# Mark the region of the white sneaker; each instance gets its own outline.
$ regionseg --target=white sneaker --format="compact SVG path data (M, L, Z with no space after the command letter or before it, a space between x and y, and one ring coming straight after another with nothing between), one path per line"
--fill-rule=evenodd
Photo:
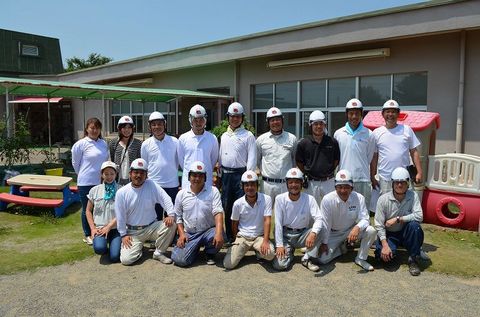
M164 254L162 253L158 253L154 252L153 257L154 260L157 260L164 264L171 264L173 261Z
M310 259L302 259L302 265L308 269L313 272L318 272L320 269L320 267L312 262Z
M355 259L355 263L359 266L363 268L364 270L369 271L373 271L374 269L374 267L365 260L359 259L357 256Z
M87 244L88 245L92 245L93 243L93 241L90 236L87 236L83 238L83 242Z

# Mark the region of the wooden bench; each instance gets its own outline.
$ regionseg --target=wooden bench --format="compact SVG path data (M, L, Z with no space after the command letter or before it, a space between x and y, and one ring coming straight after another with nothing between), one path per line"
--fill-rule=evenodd
M23 196L15 195L7 193L0 193L0 201L5 202L0 205L0 210L5 210L10 202L19 205L33 206L37 207L50 208L54 208L56 217L64 215L63 199L53 199L35 198Z
M42 187L43 186L21 186L20 189L20 191L25 192L35 191L52 192L58 191L58 189ZM78 193L78 187L76 186L70 186L69 188L72 193Z

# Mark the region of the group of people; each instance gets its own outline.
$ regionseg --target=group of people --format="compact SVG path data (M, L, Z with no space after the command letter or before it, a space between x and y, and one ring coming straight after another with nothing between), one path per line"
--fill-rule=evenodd
M305 248L301 264L313 272L320 271L319 264L324 264L347 252L349 246L360 244L355 263L367 271L375 269L367 260L369 250L375 242L375 257L385 262L393 261L399 247L406 247L408 254L409 273L420 275L418 263L423 242L422 211L417 194L409 188L412 182L422 182L422 170L418 151L419 141L410 127L396 123L401 109L395 100L387 100L381 111L386 125L371 131L362 125L363 107L359 99L351 99L346 105L346 124L331 136L327 135L327 121L323 112L316 110L309 115L309 135L300 140L283 129L283 115L280 109L272 107L267 111L266 118L269 130L257 138L244 127L245 111L239 102L232 103L227 110L228 129L219 139L205 129L207 120L206 110L199 104L189 110L191 130L176 138L167 134L167 122L161 113L153 112L148 119L151 136L143 142L132 137L134 125L131 117L125 116L118 121L119 137L108 144L101 136L101 122L94 117L86 122L85 137L72 146L72 162L78 177L78 187L82 205L82 223L86 242L92 245L97 254L109 253L111 261L129 265L141 258L144 242L155 241L153 258L163 263L185 267L195 262L203 248L207 264L215 264L216 254L225 244L228 248L222 264L227 269L234 269L249 250L254 250L258 259L271 262L276 270L287 270L293 265L295 248ZM374 226L370 226L369 211L372 189L378 189L381 195L374 210ZM215 171L221 180L220 191L213 182ZM274 221L274 244L269 238ZM173 244L170 259L165 252ZM182 170L181 185L178 176L178 169Z

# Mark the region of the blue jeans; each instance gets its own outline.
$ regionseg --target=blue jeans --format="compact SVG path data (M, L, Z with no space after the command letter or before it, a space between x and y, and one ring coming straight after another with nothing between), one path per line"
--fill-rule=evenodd
M121 238L120 235L116 229L111 229L108 234L107 237L103 236L95 236L93 240L93 248L95 253L101 255L106 254L108 251L110 260L113 263L119 262L120 260Z
M175 202L176 195L177 195L179 190L178 187L170 188L166 188L162 187L169 196L171 198L173 205ZM169 215L164 214L164 210L163 208L159 203L155 204L155 209L157 216L157 220L163 220L164 216L165 217Z
M241 186L241 177L244 172L232 172L228 173L224 172L222 174L222 188L221 197L222 205L224 209L225 217L225 228L227 239L232 242L235 240L232 230L232 224L231 217L233 205L236 200L244 195L244 192Z
M191 265L195 261L198 256L200 247L204 245L204 250L206 254L213 255L219 252L220 249L218 249L213 245L213 241L215 234L215 226L205 231L199 232L193 234L185 233L188 240L185 244L184 248L180 248L177 246L174 247L171 258L176 265L181 267L185 267Z
M86 211L88 200L87 196L89 192L94 186L94 185L90 186L78 186L78 191L80 199L82 206L82 211L81 216L82 226L84 233L85 236L91 236L91 231L86 216Z
M410 257L414 257L420 255L421 246L423 245L424 237L424 233L419 222L415 221L412 221L405 224L401 231L396 232L392 232L386 231L387 242L394 256L396 255L398 247L405 247L407 250ZM375 257L379 260L381 255L382 245L380 239L377 239L376 244Z

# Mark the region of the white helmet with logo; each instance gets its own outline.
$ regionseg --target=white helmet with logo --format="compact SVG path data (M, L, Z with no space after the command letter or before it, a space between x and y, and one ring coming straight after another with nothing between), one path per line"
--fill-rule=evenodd
M319 122L320 121L324 123L326 123L326 119L324 114L323 112L319 110L316 110L312 112L309 117L309 125L311 125L315 122Z
M410 178L410 175L406 168L400 167L398 167L394 169L391 176L391 180L394 181L400 182L403 181L409 182Z
M198 104L196 104L190 109L189 114L189 121L191 125L194 118L205 118L206 121L207 116L206 111L204 107Z
M303 180L303 174L300 169L296 168L291 168L286 174L285 178L286 180L291 179L298 179Z
M101 167L101 171L102 173L105 168L111 168L115 170L116 173L117 171L117 164L113 163L115 162L107 161L106 161L102 163Z
M267 111L266 118L268 122L268 119L275 117L283 117L281 110L276 107L272 107Z
M141 170L148 171L147 164L145 160L141 158L137 158L131 163L130 170Z
M131 117L127 116L122 116L119 120L117 124L117 128L121 127L119 126L124 124L128 124L132 125L133 128L134 124L134 123Z
M202 173L206 174L206 171L204 163L200 161L194 161L190 166L189 172L196 173Z
M256 173L250 170L248 170L244 172L241 177L241 182L243 183L252 182L256 182L258 181L258 177Z
M238 102L234 102L228 106L227 115L233 116L242 115L244 114L244 110L243 106L239 103Z
M165 118L162 113L158 112L159 111L155 111L151 113L149 117L148 122L151 122L155 120L165 120Z
M361 101L359 99L353 98L348 101L346 105L346 109L347 111L351 109L358 109L362 110L363 109L363 105Z
M353 187L353 180L350 172L349 171L344 169L345 170L342 170L338 171L335 177L335 186L338 185L349 185Z
M389 109L396 109L400 110L400 108L398 102L392 99L390 99L385 102L382 108L382 110Z

